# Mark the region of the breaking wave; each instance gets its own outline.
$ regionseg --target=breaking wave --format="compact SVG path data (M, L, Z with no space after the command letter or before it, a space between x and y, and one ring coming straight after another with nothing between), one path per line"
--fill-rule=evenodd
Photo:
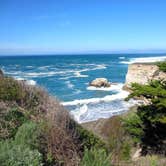
M147 63L154 62L165 61L166 60L166 56L159 56L157 57L151 57L137 58L132 58L128 61L122 61L119 63L123 64L127 64L138 63Z
M96 103L103 102L108 102L118 99L123 99L127 97L129 93L126 91L122 91L116 94L110 95L108 95L102 98L95 98L85 99L75 100L67 102L62 102L62 105L67 106L79 105L86 104Z
M27 80L23 78L19 77L14 78L19 81L26 81L24 82L28 85L34 85L32 86L36 85L36 81L32 80Z
M78 123L82 123L96 120L102 118L108 118L114 115L116 115L124 112L129 110L130 107L135 105L138 102L134 100L127 101L129 102L123 100L128 96L129 93L120 89L120 87L123 85L119 85L119 88L113 88L120 92L116 93L118 94L108 95L102 98L94 98L75 100L67 102L62 102L62 105L69 109L71 114Z
M121 83L117 83L119 84L112 84L111 87L102 87L100 88L92 86L87 87L87 90L102 91L121 91L121 90L123 86L123 84Z

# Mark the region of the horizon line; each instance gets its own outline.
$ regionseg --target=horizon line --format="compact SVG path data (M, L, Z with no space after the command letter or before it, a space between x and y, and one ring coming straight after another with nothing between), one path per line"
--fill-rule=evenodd
M146 55L150 54L157 55L165 55L166 53L166 51L160 52L144 52L140 51L142 52L114 52L116 53L112 52L96 52L96 53L91 52L87 53L89 52L75 53L25 53L9 54L1 54L0 52L0 57L7 56L64 56L62 55L66 56L64 55L68 56L72 55L76 56L83 55L103 55L101 54L106 55L114 55L129 54L141 54L139 55L143 54L145 55L146 53Z

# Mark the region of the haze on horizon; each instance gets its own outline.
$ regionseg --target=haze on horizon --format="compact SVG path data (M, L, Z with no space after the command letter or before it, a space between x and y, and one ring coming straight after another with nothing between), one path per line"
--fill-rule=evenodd
M122 51L131 52L166 52L166 1L164 0L109 0L46 0L0 0L0 55L9 54L29 54L52 53L76 53L107 52L124 52Z

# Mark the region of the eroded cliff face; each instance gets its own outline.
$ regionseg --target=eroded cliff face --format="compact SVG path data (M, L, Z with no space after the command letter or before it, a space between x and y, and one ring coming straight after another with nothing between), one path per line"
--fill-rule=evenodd
M154 80L160 80L158 79L166 80L166 73L165 73L161 71L160 71L158 66L154 64L142 63L137 63L129 65L128 70L126 77L125 87L126 87L130 88L131 84L131 83L148 84L149 81Z

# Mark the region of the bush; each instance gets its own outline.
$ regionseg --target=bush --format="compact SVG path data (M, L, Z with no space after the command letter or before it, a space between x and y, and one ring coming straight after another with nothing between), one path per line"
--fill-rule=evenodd
M133 84L132 87L133 92L129 95L129 99L131 97L138 96L142 96L149 99L149 103L146 105L139 106L138 109L137 113L127 121L126 122L127 129L131 135L133 135L139 140L140 140L142 148L142 154L153 153L166 154L166 132L165 134L166 128L166 83L163 81L154 81L149 84L150 85L145 85Z
M85 129L81 126L77 124L76 129L76 131L79 137L80 142L82 143L83 147L88 149L95 148L104 148L106 151L106 146L104 142L100 141L102 140L96 136L91 132Z
M116 163L120 160L128 160L130 157L130 146L131 140L129 136L127 135L125 130L123 126L123 122L120 116L114 116L107 120L107 123L102 127L102 131L101 131L107 138L107 140L112 156L111 158L114 163Z
M83 158L80 165L83 166L109 166L111 165L110 158L111 157L107 156L107 154L105 150L103 149L99 149L101 148L97 149L93 148L89 150L87 149L85 150Z
M30 121L30 122L25 123L20 127L19 128L15 136L15 138L14 143L18 145L20 144L23 145L30 147L32 149L36 148L40 145L38 145L39 141L38 143L38 139L40 132L40 130L39 125L38 125L35 123Z
M2 139L14 137L18 129L18 127L20 127L27 119L27 118L17 107L13 107L15 108L12 108L8 110L0 110L1 111L0 114L1 112L0 121L1 126L0 135L0 140Z
M27 166L31 165L36 166L42 165L42 156L37 149L37 145L38 139L37 141L38 135L37 124L36 124L32 122L28 122L30 123L25 123L20 127L19 128L17 132L14 140L10 139L10 140L1 141L0 144L0 162L2 166L20 166L24 165Z
M166 60L165 62L161 62L157 63L158 66L161 71L166 72Z
M0 100L7 101L13 101L11 100L17 101L21 100L23 96L22 90L19 84L17 83L19 82L11 78L5 77L4 78L0 78Z
M1 166L23 166L21 165L28 166L32 165L34 166L38 166L42 165L42 157L40 153L36 150L32 150L28 147L23 145L17 145L13 142L6 141L2 141L1 143L0 141L0 160Z
M143 135L143 123L139 116L136 113L132 112L134 113L129 113L128 116L122 119L123 121L123 125L125 130L132 136L134 143L140 143L141 141L141 139Z
M74 137L74 132L72 128L70 131L68 124L70 120L67 112L62 112L65 110L61 110L61 115L63 119L60 117L56 120L55 114L51 114L51 111L49 115L46 119L45 119L42 125L42 130L40 138L39 137L40 143L40 151L43 155L44 159L44 163L47 165L60 165L58 166L64 165L71 166L78 165L80 161L80 157L81 153L80 150L81 144L78 140L78 137L75 135Z

